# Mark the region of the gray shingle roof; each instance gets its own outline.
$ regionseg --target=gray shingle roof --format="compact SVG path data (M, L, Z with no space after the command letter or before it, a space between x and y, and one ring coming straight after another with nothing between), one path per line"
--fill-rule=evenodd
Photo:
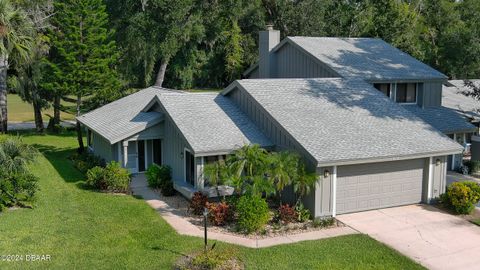
M472 132L476 130L475 126L474 126L467 121L468 120L454 110L442 106L436 107L421 108L416 105L404 105L406 109L413 113L422 119L426 122L434 127L444 133L453 133Z
M454 110L473 120L480 121L480 101L476 100L472 97L468 97L461 93L464 91L468 92L472 91L466 87L463 80L452 80L448 81L451 86L443 86L442 93L442 105L446 107ZM480 85L480 80L470 80L474 83Z
M285 128L287 132L309 152L321 164L343 164L363 162L370 160L382 160L451 153L458 153L462 151L462 147L405 109L401 105L394 103L370 85L360 80L330 79L280 79L258 80L243 80L237 81L257 102Z
M380 39L370 38L339 38L317 37L287 37L287 39L299 46L316 58L329 66L340 75L345 78L352 77L358 77L369 80L382 80L403 79L407 80L424 79L446 79L446 76L436 70L394 47Z
M258 144L264 146L272 146L271 142L235 104L227 98L216 93L191 93L186 95L176 94L167 94L159 95L159 99L170 116L185 137L196 154L202 154L214 152L229 152L246 144Z
M150 87L142 90L101 107L78 117L79 121L106 139L112 144L129 137L149 127L158 123L163 119L163 114L156 112L141 112L144 107L150 102L155 95L159 94L172 92L172 90L154 87Z

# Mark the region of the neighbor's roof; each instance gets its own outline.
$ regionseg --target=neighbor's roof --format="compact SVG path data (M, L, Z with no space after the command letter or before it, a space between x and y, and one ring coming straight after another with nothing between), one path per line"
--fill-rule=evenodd
M360 80L347 80L339 78L329 79L294 79L240 80L234 83L245 90L299 143L316 159L321 166L336 165L431 156L445 154L458 153L462 151L462 147L416 116L390 100L370 85ZM229 87L222 93L225 94L235 87Z
M471 92L472 90L465 86L464 80L448 80L449 85L444 85L442 91L442 105L449 108L454 110L473 120L480 121L480 101L462 94L462 92ZM480 80L470 80L475 84L480 85Z
M476 130L476 127L468 122L468 120L456 111L446 107L441 106L437 107L433 107L421 108L416 105L404 105L406 109L413 113L422 119L426 122L434 127L444 133L453 133L472 132Z
M190 93L188 94L164 94L158 96L160 102L181 132L192 148L196 155L211 153L225 153L241 147L245 144L258 144L262 146L272 146L272 143L231 100L217 93Z
M380 39L374 38L341 38L319 37L302 37L296 36L292 37L288 37L273 50L277 50L288 42L293 43L315 58L326 64L341 76L345 78L356 77L369 80L391 80L446 79L445 75Z
M152 99L156 94L169 93L176 90L170 90L162 88L151 87L139 91L135 93L103 106L86 114L76 117L80 122L109 141L112 144L116 143L160 122L163 118L163 114L158 112L142 112L142 110Z

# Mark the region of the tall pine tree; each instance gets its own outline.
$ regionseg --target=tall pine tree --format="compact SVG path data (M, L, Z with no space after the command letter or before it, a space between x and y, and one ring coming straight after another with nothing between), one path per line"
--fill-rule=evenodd
M112 32L107 28L108 16L102 0L66 0L54 3L55 14L51 21L55 29L50 32L51 49L48 61L50 72L48 85L57 95L55 107L59 108L59 95L74 95L76 99L76 116L80 115L85 109L84 102L85 96L98 106L118 97L120 85L115 68L118 57L116 45L112 38ZM77 121L76 127L80 153L84 148L82 137L81 124Z

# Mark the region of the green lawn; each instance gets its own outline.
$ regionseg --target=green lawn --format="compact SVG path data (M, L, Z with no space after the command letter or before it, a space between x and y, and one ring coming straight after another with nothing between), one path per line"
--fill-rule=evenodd
M34 121L34 115L32 105L25 102L21 100L19 96L15 94L8 94L7 98L8 114L8 120L14 122L23 122ZM43 112L44 121L48 121L49 119L47 115L53 116L53 108L49 108ZM74 115L61 112L61 119L68 120L74 119ZM66 106L70 106L73 104L62 101L62 105Z
M57 135L42 135L24 134L27 142L33 144L43 152L32 171L40 177L40 189L35 209L23 209L8 211L0 214L0 269L171 269L171 265L179 256L201 248L203 239L199 238L180 236L152 209L142 200L129 196L114 195L95 192L83 188L83 177L66 158L75 148L75 138L73 134ZM422 269L422 267L391 249L364 235L353 235L315 241L310 241L261 249L251 249L219 243L218 248L234 249L248 269ZM8 254L49 254L52 258L50 262L1 262L1 256Z
M480 219L475 219L471 221L473 223L479 226L480 226Z

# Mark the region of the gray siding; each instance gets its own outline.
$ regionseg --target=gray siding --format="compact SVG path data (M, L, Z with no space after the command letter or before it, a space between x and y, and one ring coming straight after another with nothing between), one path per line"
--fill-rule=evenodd
M165 129L164 128L165 134L162 144L162 149L163 163L171 167L172 171L172 178L175 182L183 184L185 183L184 170L184 158L182 158L185 148L190 149L190 147L185 139L181 133L168 116L164 121Z
M426 82L422 83L423 87L419 87L418 100L419 105L425 107L430 107L441 106L442 92L442 82L438 81L439 82Z
M273 71L272 77L277 78L313 78L336 77L340 77L335 72L330 69L327 65L319 63L306 54L290 44L286 43L278 51L274 52L274 66L276 67Z
M109 162L117 159L115 155L114 154L114 147L117 145L111 145L110 142L105 139L96 133L92 131L92 143L93 153L98 156L102 158L107 162Z
M156 139L160 138L164 136L164 123L162 122L158 124L148 128L142 131L127 139L125 140L145 140Z
M255 124L275 145L275 150L280 151L288 150L296 152L300 154L307 164L308 168L313 170L316 166L315 160L311 157L309 153L303 149L300 144L295 141L277 121L270 116L266 110L262 107L247 93L241 89L234 89L227 95Z
M332 204L333 171L333 167L325 167L321 168L317 168L317 173L319 176L314 189L304 198L304 204L310 211L314 217L331 216L333 211ZM327 170L331 173L329 177L324 177L325 170Z

